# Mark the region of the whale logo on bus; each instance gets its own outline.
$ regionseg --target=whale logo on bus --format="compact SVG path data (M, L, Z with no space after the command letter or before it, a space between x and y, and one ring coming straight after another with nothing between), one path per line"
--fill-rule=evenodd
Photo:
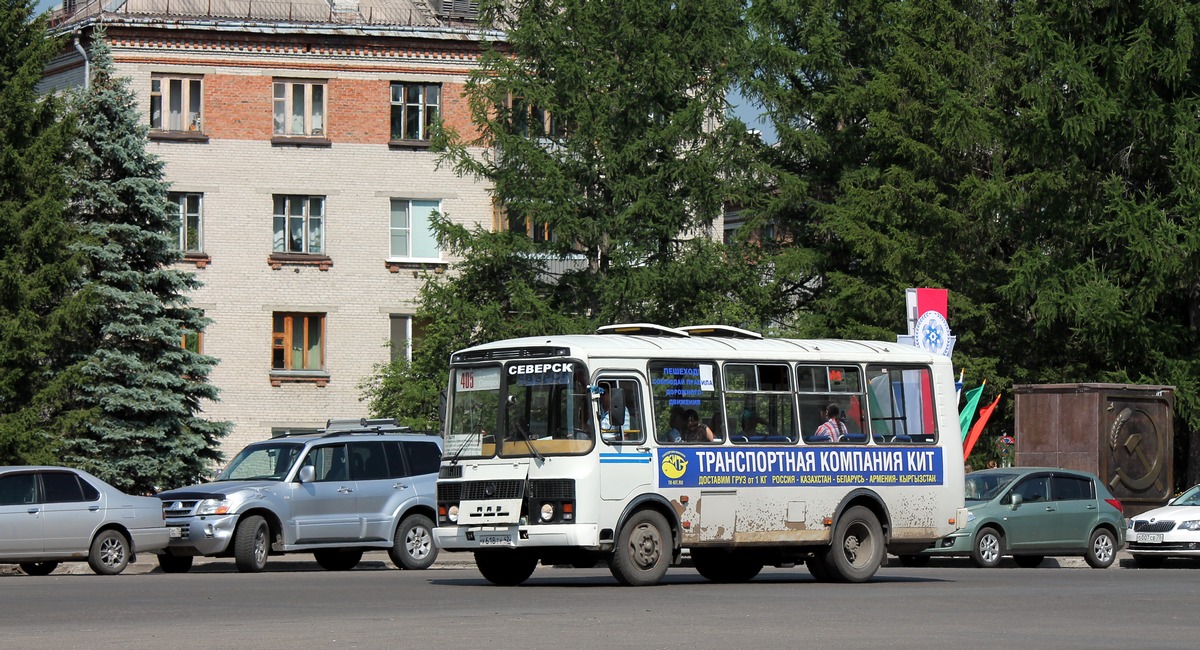
M681 477L685 474L688 463L687 459L682 453L673 451L664 454L661 460L661 471L668 479L677 479Z

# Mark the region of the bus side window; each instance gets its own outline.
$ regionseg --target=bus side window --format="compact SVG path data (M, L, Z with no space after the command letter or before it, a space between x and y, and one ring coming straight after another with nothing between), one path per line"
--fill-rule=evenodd
M643 411L640 398L640 385L636 380L626 379L606 379L597 384L602 390L598 403L598 418L602 436L605 441L612 442L641 443L645 438L645 431L642 418Z

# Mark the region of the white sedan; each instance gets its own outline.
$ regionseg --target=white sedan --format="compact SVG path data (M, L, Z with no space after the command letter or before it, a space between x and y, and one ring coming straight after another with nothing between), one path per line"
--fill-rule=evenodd
M1127 547L1139 567L1159 567L1167 557L1183 557L1200 558L1200 484L1189 489L1163 506L1130 518L1128 522Z
M166 547L169 541L160 498L127 495L85 471L61 467L41 466L0 466L0 563L17 563L29 575L47 575L63 561L87 561L96 574L111 575L120 574L138 553L151 553Z

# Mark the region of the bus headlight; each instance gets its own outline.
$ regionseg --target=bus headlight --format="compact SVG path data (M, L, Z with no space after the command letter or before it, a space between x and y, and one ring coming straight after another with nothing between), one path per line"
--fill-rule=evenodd
M540 515L542 522L548 522L554 519L555 511L554 506L550 503L544 503L541 507Z

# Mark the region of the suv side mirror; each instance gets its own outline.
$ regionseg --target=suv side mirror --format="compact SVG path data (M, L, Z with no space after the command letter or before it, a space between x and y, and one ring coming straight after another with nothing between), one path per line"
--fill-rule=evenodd
M1020 506L1023 501L1023 497L1018 493L1014 493L1011 497L1011 506L1014 511Z
M298 473L298 480L302 483L310 483L314 481L315 477L315 468L311 465L304 465Z

